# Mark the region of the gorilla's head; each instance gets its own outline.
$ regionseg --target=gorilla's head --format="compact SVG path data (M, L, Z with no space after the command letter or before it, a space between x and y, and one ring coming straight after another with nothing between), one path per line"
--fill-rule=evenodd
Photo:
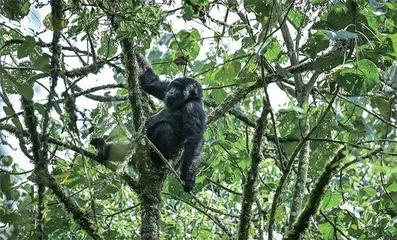
M164 100L165 103L168 108L175 109L183 107L187 102L194 100L201 100L203 95L203 91L200 83L191 78L183 77L182 78L178 78L171 82L168 87L166 93Z

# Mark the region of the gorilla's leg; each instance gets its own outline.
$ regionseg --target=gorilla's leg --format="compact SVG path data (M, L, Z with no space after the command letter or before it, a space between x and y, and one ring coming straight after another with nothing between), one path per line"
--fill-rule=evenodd
M106 143L104 139L102 138L95 138L91 140L90 144L94 146L97 150L97 152L98 160L103 163L104 162L109 160L114 161L120 161L122 162L128 153L132 146L131 147L131 142L127 141L121 141L109 143Z
M147 130L147 135L150 140L163 155L167 160L173 156L180 148L181 140L177 139L177 136L174 128L171 124L164 122L155 125ZM163 161L157 153L153 152L151 154L151 159L156 163L163 163Z

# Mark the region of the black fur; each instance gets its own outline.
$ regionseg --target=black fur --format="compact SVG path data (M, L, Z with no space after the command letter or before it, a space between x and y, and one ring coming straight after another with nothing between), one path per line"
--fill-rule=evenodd
M165 158L169 159L183 148L184 150L181 160L181 178L184 182L184 191L189 192L195 187L195 179L197 170L201 161L201 156L203 145L203 135L205 130L206 120L206 116L203 107L203 103L202 99L203 93L200 83L193 79L186 77L178 78L170 82L166 81L161 81L150 65L143 56L137 54L137 59L142 72L139 78L143 90L161 100L165 103L164 108L156 114L148 118L146 123L147 131L147 136L160 151ZM99 158L104 157L108 160L111 145L102 144L102 141L94 139L90 143L97 148ZM162 164L161 158L155 152L151 152L151 159L156 163Z
M106 144L105 140L102 138L93 138L90 143L91 145L95 146L95 147L97 151L98 160L101 162L109 159L110 151L110 144Z

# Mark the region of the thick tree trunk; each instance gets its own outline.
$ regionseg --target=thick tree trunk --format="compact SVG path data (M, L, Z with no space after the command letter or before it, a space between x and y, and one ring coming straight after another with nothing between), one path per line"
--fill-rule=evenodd
M145 196L142 196L141 199L141 239L153 240L158 239L159 239L159 230L160 210L160 202L159 200L155 200L149 196L146 196L150 194L145 194Z
M301 210L303 199L305 194L307 178L308 169L310 156L310 141L307 141L303 143L302 147L299 153L298 164L297 177L293 194L291 205L291 209L289 221L291 227L296 218L299 214ZM309 98L305 86L299 86L299 89L297 89L297 97L298 103L301 108L308 104L308 100ZM310 130L305 117L305 119L299 121L300 126L301 136L307 136Z
M291 205L291 209L289 221L291 227L296 218L299 214L301 209L304 195L306 189L307 175L309 163L310 151L310 141L306 141L303 145L301 150L299 154L299 161L297 173L297 178L295 186ZM305 123L305 129L302 129L302 136L306 136L309 132Z
M167 174L167 168L164 166L159 166L149 163L141 162L139 167L141 174L139 181L139 184L142 190L140 195L141 207L141 239L146 240L154 240L159 239L159 231L161 200L161 192L165 182Z
M242 209L240 215L240 220L238 234L238 239L241 240L249 239L249 231L252 215L252 206L256 197L255 183L259 175L259 165L261 161L261 148L266 127L267 123L267 115L271 112L271 107L267 90L267 85L264 89L266 98L263 99L263 107L262 112L260 117L257 121L256 126L255 133L252 141L253 147L251 154L251 166L248 172L246 181L244 186L243 195ZM264 82L264 68L262 64L262 78Z

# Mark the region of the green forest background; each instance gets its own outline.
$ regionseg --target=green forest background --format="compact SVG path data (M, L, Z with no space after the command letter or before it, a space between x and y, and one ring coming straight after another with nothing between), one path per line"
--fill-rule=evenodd
M0 153L0 239L397 239L397 99L397 2L393 0L303 0L299 1L251 0L120 1L88 0L0 0L0 140L3 147ZM146 55L158 74L169 80L182 75L193 77L203 85L205 108L208 119L203 157L195 188L191 194L184 193L180 180L174 173L173 165L179 158L171 160L169 165L157 170L148 160L148 146L138 125L163 105L140 91L134 53ZM88 144L93 137L104 137L108 140L132 142L134 147L122 163L98 163L94 148Z

